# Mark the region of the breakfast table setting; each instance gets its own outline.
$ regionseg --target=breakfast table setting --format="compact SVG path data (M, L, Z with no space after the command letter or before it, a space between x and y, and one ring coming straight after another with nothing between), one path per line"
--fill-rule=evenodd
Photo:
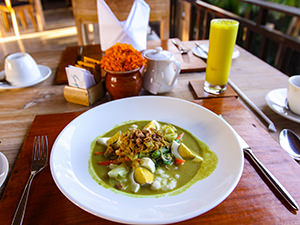
M143 60L148 59L145 68L132 75L137 83L133 86L126 80L118 87L123 88L125 83L125 91L114 92L113 88L121 83L112 83L120 78L110 75L110 69L100 69L90 62L100 62L109 51L103 51L100 45L70 46L62 50L43 51L23 54L42 74L41 78L24 86L7 87L11 84L0 84L0 150L6 160L1 161L1 189L0 212L1 224L114 224L118 223L133 224L197 224L201 223L220 224L300 224L299 210L300 196L299 190L300 180L299 159L286 152L282 140L287 134L281 132L285 127L300 135L300 116L289 109L292 105L291 99L287 107L287 89L291 82L289 77L236 44L232 51L233 55L228 83L217 93L210 93L207 79L208 55L208 40L196 40L183 42L175 38L167 40L148 41ZM91 152L91 143L98 136L126 121L154 120L172 123L189 131L206 144L216 153L218 160L215 170L208 177L195 183L179 194L139 197L116 192L97 183L91 176L89 163ZM29 184L23 203L19 202L30 174L36 177ZM33 162L39 153L39 167L33 169ZM98 79L92 82L85 79L98 73ZM2 70L8 75L8 57ZM90 83L94 84L83 89L76 86ZM19 207L26 208L23 212L14 214ZM76 80L80 75L86 78ZM167 75L158 77L160 73ZM160 83L152 83L157 79Z

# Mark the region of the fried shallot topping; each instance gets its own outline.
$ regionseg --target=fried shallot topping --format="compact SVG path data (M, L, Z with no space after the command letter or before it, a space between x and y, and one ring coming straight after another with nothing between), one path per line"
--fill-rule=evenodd
M141 153L144 156L149 156L153 152L162 148L163 147L169 148L170 144L157 130L152 128L148 129L141 129L143 130L137 129L132 129L124 133L121 133L118 139L114 142L108 145L106 150L104 154L105 157L111 159L118 159L118 161L128 161L128 157L131 161L132 160L139 157Z

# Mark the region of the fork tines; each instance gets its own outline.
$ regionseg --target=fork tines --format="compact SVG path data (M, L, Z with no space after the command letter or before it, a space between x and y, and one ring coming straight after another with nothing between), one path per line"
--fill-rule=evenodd
M48 154L48 141L47 136L35 136L34 141L34 151L32 157L33 155L33 160L37 160L46 159Z

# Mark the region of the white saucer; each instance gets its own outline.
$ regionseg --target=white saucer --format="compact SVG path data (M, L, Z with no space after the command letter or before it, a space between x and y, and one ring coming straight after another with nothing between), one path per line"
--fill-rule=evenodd
M269 92L268 93L265 98L266 102L271 109L275 112L284 117L295 122L300 123L300 115L298 115L294 113L288 108L286 99L287 97L287 90L286 88L282 88L280 89L276 89Z
M49 67L42 65L38 65L38 67L40 71L41 75L40 79L34 81L30 83L22 85L16 85L4 84L0 84L0 90L13 89L29 87L40 83L48 78L51 74L51 69ZM0 77L4 77L5 73L5 71L4 70L0 72Z
M203 58L207 59L207 54L204 52L208 52L209 46L209 44L200 44L201 48L196 46L192 50L193 54L201 58ZM240 53L238 49L234 48L234 53L233 51L232 59L234 59L238 57L239 57Z
M7 176L9 168L9 164L7 159L5 155L1 152L0 153L0 186L1 188Z

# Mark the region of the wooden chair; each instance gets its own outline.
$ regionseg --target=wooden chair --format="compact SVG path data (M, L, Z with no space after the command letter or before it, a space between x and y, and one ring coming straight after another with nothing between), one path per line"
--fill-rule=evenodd
M73 13L78 34L78 45L86 45L88 41L88 38L86 30L86 24L98 24L97 7L97 0L81 1L83 0L72 0ZM169 28L170 6L170 0L145 0L150 7L150 22L160 22L160 36L161 40L165 40L169 38ZM119 20L126 20L132 6L134 0L106 0L106 2Z
M24 1L16 1L7 0L0 2L0 11L2 15L2 20L4 27L7 32L10 30L10 24L8 15L12 16L11 17L13 28L16 36L19 36L20 32L19 25L17 17L17 15L19 16L21 23L24 28L28 28L28 24L26 19L25 12L27 12L33 26L36 31L38 30L37 24L35 20L33 6L31 2L31 1L26 2Z

